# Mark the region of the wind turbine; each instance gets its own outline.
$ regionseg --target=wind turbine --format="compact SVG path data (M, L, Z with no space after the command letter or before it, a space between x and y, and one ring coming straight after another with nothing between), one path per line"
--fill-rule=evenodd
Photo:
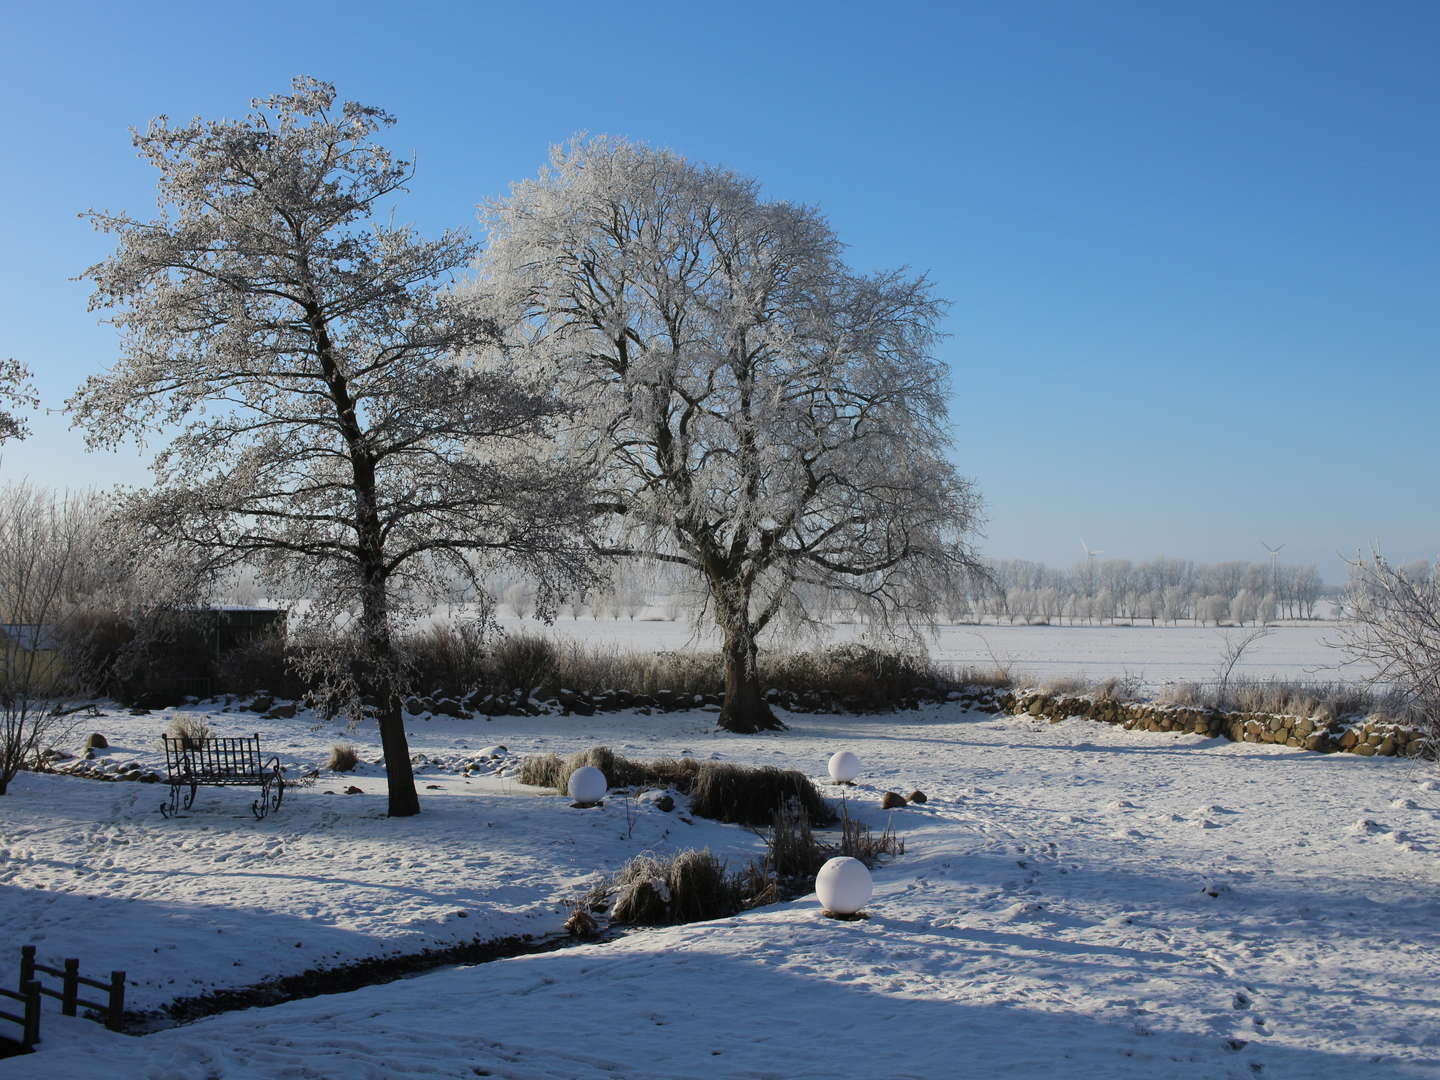
M1269 552L1272 565L1272 585L1271 594L1278 599L1278 572L1277 567L1278 553L1287 545L1282 543L1280 546L1272 547L1261 539L1262 546Z
M1091 550L1081 536L1080 541L1081 545L1087 556L1087 592L1093 593L1094 585L1094 560L1096 556L1103 554L1103 550L1097 549Z

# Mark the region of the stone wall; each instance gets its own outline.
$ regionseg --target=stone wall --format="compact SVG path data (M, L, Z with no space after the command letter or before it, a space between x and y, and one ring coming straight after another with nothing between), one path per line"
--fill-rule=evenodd
M1031 689L999 692L976 699L977 708L1045 718L1053 723L1077 716L1132 729L1162 732L1186 732L1243 742L1280 744L1321 752L1348 752L1368 756L1436 757L1436 745L1423 732L1374 717L1331 718L1327 716L1303 717L1217 710L1061 694L1054 695Z

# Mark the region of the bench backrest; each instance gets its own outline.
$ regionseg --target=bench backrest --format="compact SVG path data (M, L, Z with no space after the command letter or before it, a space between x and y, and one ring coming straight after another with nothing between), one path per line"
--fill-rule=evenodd
M183 775L196 777L258 775L263 771L262 767L258 733L251 737L209 737L203 738L162 736L166 752L167 768L172 775Z

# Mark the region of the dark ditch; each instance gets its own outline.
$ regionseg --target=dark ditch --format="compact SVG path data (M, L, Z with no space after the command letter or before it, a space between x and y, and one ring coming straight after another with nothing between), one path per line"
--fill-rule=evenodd
M617 927L595 937L549 936L540 938L524 935L478 941L425 950L418 953L367 958L334 967L318 968L292 975L271 978L249 986L216 990L177 1000L158 1010L125 1013L119 1031L132 1035L143 1035L190 1023L206 1017L247 1008L272 1006L301 999L348 992L419 975L442 967L481 964L522 956L553 952L579 945L604 943L624 936Z

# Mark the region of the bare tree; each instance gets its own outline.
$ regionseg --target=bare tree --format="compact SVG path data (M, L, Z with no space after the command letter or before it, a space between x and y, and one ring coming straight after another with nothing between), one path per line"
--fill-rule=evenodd
M358 719L369 708L377 714L387 769L390 815L413 815L419 808L400 709L404 681L396 625L451 591L457 577L480 588L479 566L497 554L540 581L544 607L587 577L586 559L573 540L588 500L581 473L557 468L544 440L561 409L551 388L498 362L478 371L454 359L496 339L491 320L449 286L448 275L471 261L477 248L462 230L423 240L409 228L371 221L382 199L404 188L413 170L372 139L392 118L379 109L350 102L337 106L333 86L300 76L289 93L255 101L246 119L172 126L163 116L133 138L141 156L158 169L161 216L151 221L96 210L86 214L98 229L119 234L117 253L86 271L95 286L91 308L112 309L124 346L114 369L90 378L68 404L91 445L107 446L156 428L179 431L154 461L155 487L130 499L129 513L157 543L193 551L218 571L249 564L272 596L312 598L311 626L328 648L306 650L321 697Z
M517 581L509 586L505 592L505 599L516 618L523 619L527 618L534 609L535 601L535 591L528 581Z
M71 594L84 577L81 566L93 547L95 519L79 497L58 498L24 483L0 488L0 796L19 770L38 766L42 754L65 735L73 724L59 700L84 685L83 672L62 656L61 639L77 610Z
M741 733L782 726L763 699L756 661L759 635L778 618L805 619L794 588L803 583L846 596L876 625L900 630L931 622L947 584L974 563L964 540L977 519L978 495L947 460L946 369L932 354L941 307L925 280L896 273L859 276L843 265L837 236L814 208L761 201L755 181L629 142L598 140L555 149L549 168L485 210L492 237L477 283L511 319L509 345L553 362L561 385L581 409L569 437L600 473L600 506L612 527L603 550L688 568L706 587L706 610L722 630L727 684L720 725Z
M14 359L0 360L0 444L13 439L24 439L29 433L28 423L13 411L17 408L35 408L38 404L38 398L35 393L29 368Z
M1272 628L1260 627L1239 638L1225 634L1219 664L1216 670L1217 692L1216 701L1219 708L1227 708L1229 687L1235 670L1253 645L1273 633Z
M1341 621L1336 644L1348 652L1354 660L1371 665L1375 670L1374 680L1401 691L1433 736L1440 739L1440 564L1423 576L1393 566L1378 552L1351 562L1351 577L1341 600Z

